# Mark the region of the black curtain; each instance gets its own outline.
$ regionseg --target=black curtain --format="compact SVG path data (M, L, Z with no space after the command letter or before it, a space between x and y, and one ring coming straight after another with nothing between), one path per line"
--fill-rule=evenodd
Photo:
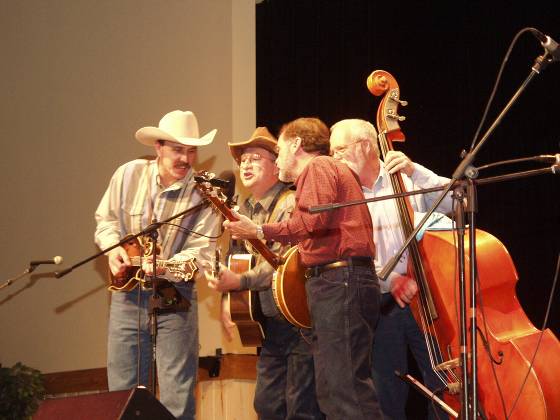
M452 1L435 7L426 2L388 2L359 0L263 0L256 7L257 49L257 122L277 133L282 124L300 116L317 116L330 125L341 119L354 117L366 119L374 123L379 98L372 96L366 88L366 78L374 69L384 69L394 75L400 87L401 97L410 103L398 111L407 118L400 126L408 139L399 148L413 159L441 175L450 176L459 162L461 150L469 148L507 51L516 34L525 27L534 27L560 42L560 16L543 2L500 2ZM541 328L551 290L555 268L560 249L560 192L558 175L546 175L478 187L477 226L499 238L510 254L520 277L516 287L520 304L537 328ZM554 62L535 77L478 154L475 166L508 159L560 152L560 63ZM529 74L534 61L544 50L532 34L526 33L520 36L512 51L482 132L486 130ZM557 291L548 323L558 337L560 327L560 304ZM536 164L524 164L481 173L481 177L540 167Z

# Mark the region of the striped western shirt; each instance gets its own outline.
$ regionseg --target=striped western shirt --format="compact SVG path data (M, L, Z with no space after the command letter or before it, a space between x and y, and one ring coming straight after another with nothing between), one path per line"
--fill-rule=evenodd
M153 220L162 221L199 204L203 201L203 197L195 187L192 168L185 177L166 188L159 183L157 160L150 161L139 159L120 166L113 175L106 191L95 213L97 225L95 233L95 242L103 250L113 245L129 234L136 234L151 224ZM158 243L160 247L160 257L166 259L179 259L196 258L200 274L202 261L211 261L216 244L216 238L220 233L221 218L209 205L191 213L188 213L161 226L158 230Z

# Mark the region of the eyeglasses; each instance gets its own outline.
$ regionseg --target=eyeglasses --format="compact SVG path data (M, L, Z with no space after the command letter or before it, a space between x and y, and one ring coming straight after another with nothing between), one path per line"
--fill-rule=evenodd
M244 164L250 164L261 161L264 159L273 161L273 159L264 156L258 153L245 153L240 156L240 158L239 165Z
M330 155L331 156L341 155L345 153L348 149L351 146L367 140L365 139L361 139L350 143L343 146L340 146L331 150Z

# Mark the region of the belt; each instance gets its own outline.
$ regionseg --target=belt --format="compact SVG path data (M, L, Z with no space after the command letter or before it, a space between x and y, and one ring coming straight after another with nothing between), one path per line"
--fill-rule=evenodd
M305 277L307 278L316 277L325 272L336 268L357 266L366 267L373 267L373 263L372 258L368 257L349 257L349 258L322 265L318 265L310 267L305 270Z
M153 289L153 282L150 276L150 280L146 280L145 278L141 281L139 281L141 289L144 290L148 291ZM159 282L157 283L158 289L166 288L170 286L170 282L167 279L159 278Z

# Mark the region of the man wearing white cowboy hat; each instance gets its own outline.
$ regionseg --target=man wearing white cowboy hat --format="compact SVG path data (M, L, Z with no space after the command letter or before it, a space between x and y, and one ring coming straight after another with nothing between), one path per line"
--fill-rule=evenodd
M95 213L97 224L94 241L102 249L107 249L130 234L138 233L154 221L161 221L201 203L203 198L194 187L193 168L198 146L210 145L217 131L215 129L200 138L196 116L191 111L177 111L168 112L160 121L158 127L145 127L138 130L134 137L143 144L153 146L158 157L154 160L137 159L124 164L117 169ZM196 290L193 282L180 281L162 268L158 275L170 281L181 296L191 303L188 310L162 311L157 317L157 336L156 359L160 401L177 419L195 419L195 399L194 394L198 365L198 324ZM129 291L118 291L111 295L108 341L108 383L110 391L129 389L139 385L148 385L151 362L151 338L148 306L152 292L149 286L138 286ZM197 211L186 214L159 228L157 259L180 260L195 258L197 266L210 259L215 247L215 239L219 233L221 219L215 216L210 207L204 206ZM123 276L132 263L124 247L117 247L107 252L111 273L115 276ZM152 273L151 258L144 258L142 267L148 279Z
M264 339L257 364L257 378L254 401L254 407L260 419L281 419L292 418L316 420L325 418L320 411L316 400L313 362L310 330L301 330L287 321L279 311L275 304L271 288L273 267L261 257L257 255L255 267L243 273L236 273L224 267L217 278L209 271L205 271L209 287L221 292L233 290L254 290L258 297L257 301L263 316ZM228 143L231 155L239 165L240 179L251 194L242 204L240 212L260 224L288 219L295 205L295 195L288 185L278 181L278 169L275 164L277 141L266 127L258 127L249 140L236 143ZM227 332L232 326L229 305L222 305L222 319ZM282 244L270 242L268 247L277 254L282 252Z

